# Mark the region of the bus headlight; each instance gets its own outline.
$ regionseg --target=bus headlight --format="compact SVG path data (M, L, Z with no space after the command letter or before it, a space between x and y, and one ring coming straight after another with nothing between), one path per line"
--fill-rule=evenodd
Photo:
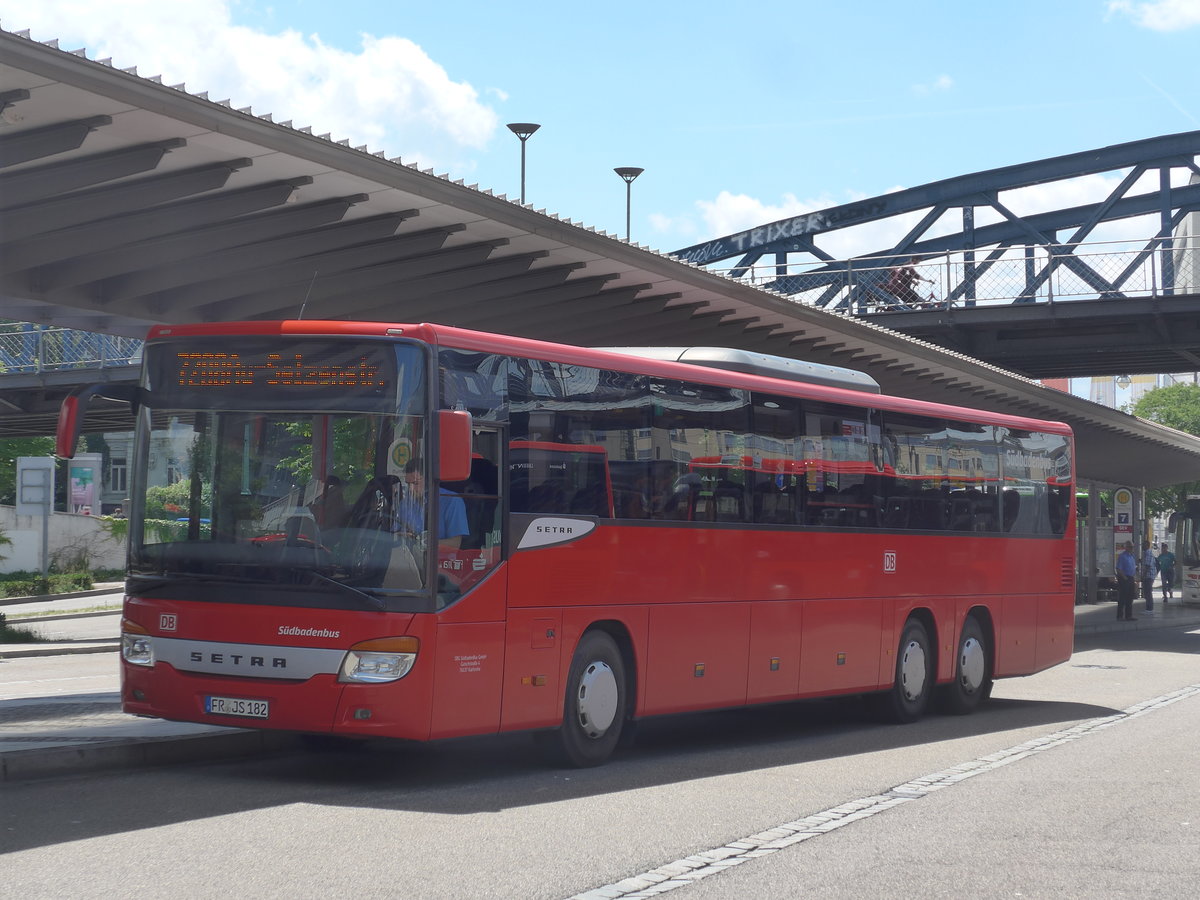
M125 661L133 665L153 667L155 663L153 641L146 629L127 619L123 619L121 627L121 646L122 656Z
M415 663L419 647L419 640L414 637L394 637L369 640L354 645L347 653L341 666L338 681L348 683L379 683L395 681L407 675Z

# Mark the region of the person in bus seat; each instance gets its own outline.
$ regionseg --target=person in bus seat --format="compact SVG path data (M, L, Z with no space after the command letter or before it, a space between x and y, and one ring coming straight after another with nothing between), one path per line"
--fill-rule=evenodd
M674 483L671 494L664 503L664 518L687 521L694 517L695 502L702 485L702 480L699 474L692 472L680 476Z
M425 479L420 460L411 460L406 464L404 477L405 493L397 512L398 529L413 536L423 534L427 499ZM461 497L443 486L439 492L439 508L438 539L439 549L448 550L458 549L469 530L464 502Z
M608 516L605 490L603 485L597 484L580 489L574 493L569 505L570 514L603 517Z
M555 483L546 481L536 486L529 491L526 511L537 513L565 513L569 512L565 495L561 487Z
M343 527L347 516L347 509L343 491L344 487L341 479L335 475L331 475L324 479L322 491L313 502L308 505L317 524L323 529L334 529Z
M470 478L447 487L450 491L459 495L465 504L469 533L463 537L460 549L479 549L484 547L495 524L495 513L498 502L498 470L496 465L489 460L478 456L472 459Z

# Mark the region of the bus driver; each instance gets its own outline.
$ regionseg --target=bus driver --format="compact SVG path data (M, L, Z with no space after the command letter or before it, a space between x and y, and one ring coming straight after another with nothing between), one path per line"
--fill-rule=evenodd
M419 460L410 460L404 467L405 496L400 504L397 519L400 530L418 534L422 533L425 514L426 490L424 474ZM446 550L459 549L463 537L469 533L465 505L460 496L442 487L439 492L440 497L438 531L439 548Z

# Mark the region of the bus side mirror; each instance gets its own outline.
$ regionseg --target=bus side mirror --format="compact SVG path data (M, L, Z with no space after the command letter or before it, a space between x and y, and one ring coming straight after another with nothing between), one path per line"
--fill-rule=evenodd
M1168 532L1173 534L1176 529L1180 515L1178 512L1174 512L1169 515L1167 527Z
M439 439L438 480L445 482L465 481L471 477L472 425L472 418L469 412L462 410L438 410Z
M63 459L73 458L83 423L83 416L87 406L94 397L99 396L108 399L128 402L135 414L141 399L141 389L134 385L99 384L80 387L71 391L61 404L57 426L55 455Z

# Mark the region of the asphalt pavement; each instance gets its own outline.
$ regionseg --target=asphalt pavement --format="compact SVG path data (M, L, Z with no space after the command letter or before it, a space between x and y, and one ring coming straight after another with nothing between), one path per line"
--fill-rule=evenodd
M295 747L297 737L290 733L204 725L134 717L121 712L116 682L121 584L65 596L0 600L0 608L11 625L26 627L49 638L34 644L0 644L0 782L88 771L209 760L256 754ZM1135 605L1136 621L1118 622L1114 603L1075 606L1076 635L1200 625L1200 607L1156 601L1154 614L1147 614L1140 599Z

